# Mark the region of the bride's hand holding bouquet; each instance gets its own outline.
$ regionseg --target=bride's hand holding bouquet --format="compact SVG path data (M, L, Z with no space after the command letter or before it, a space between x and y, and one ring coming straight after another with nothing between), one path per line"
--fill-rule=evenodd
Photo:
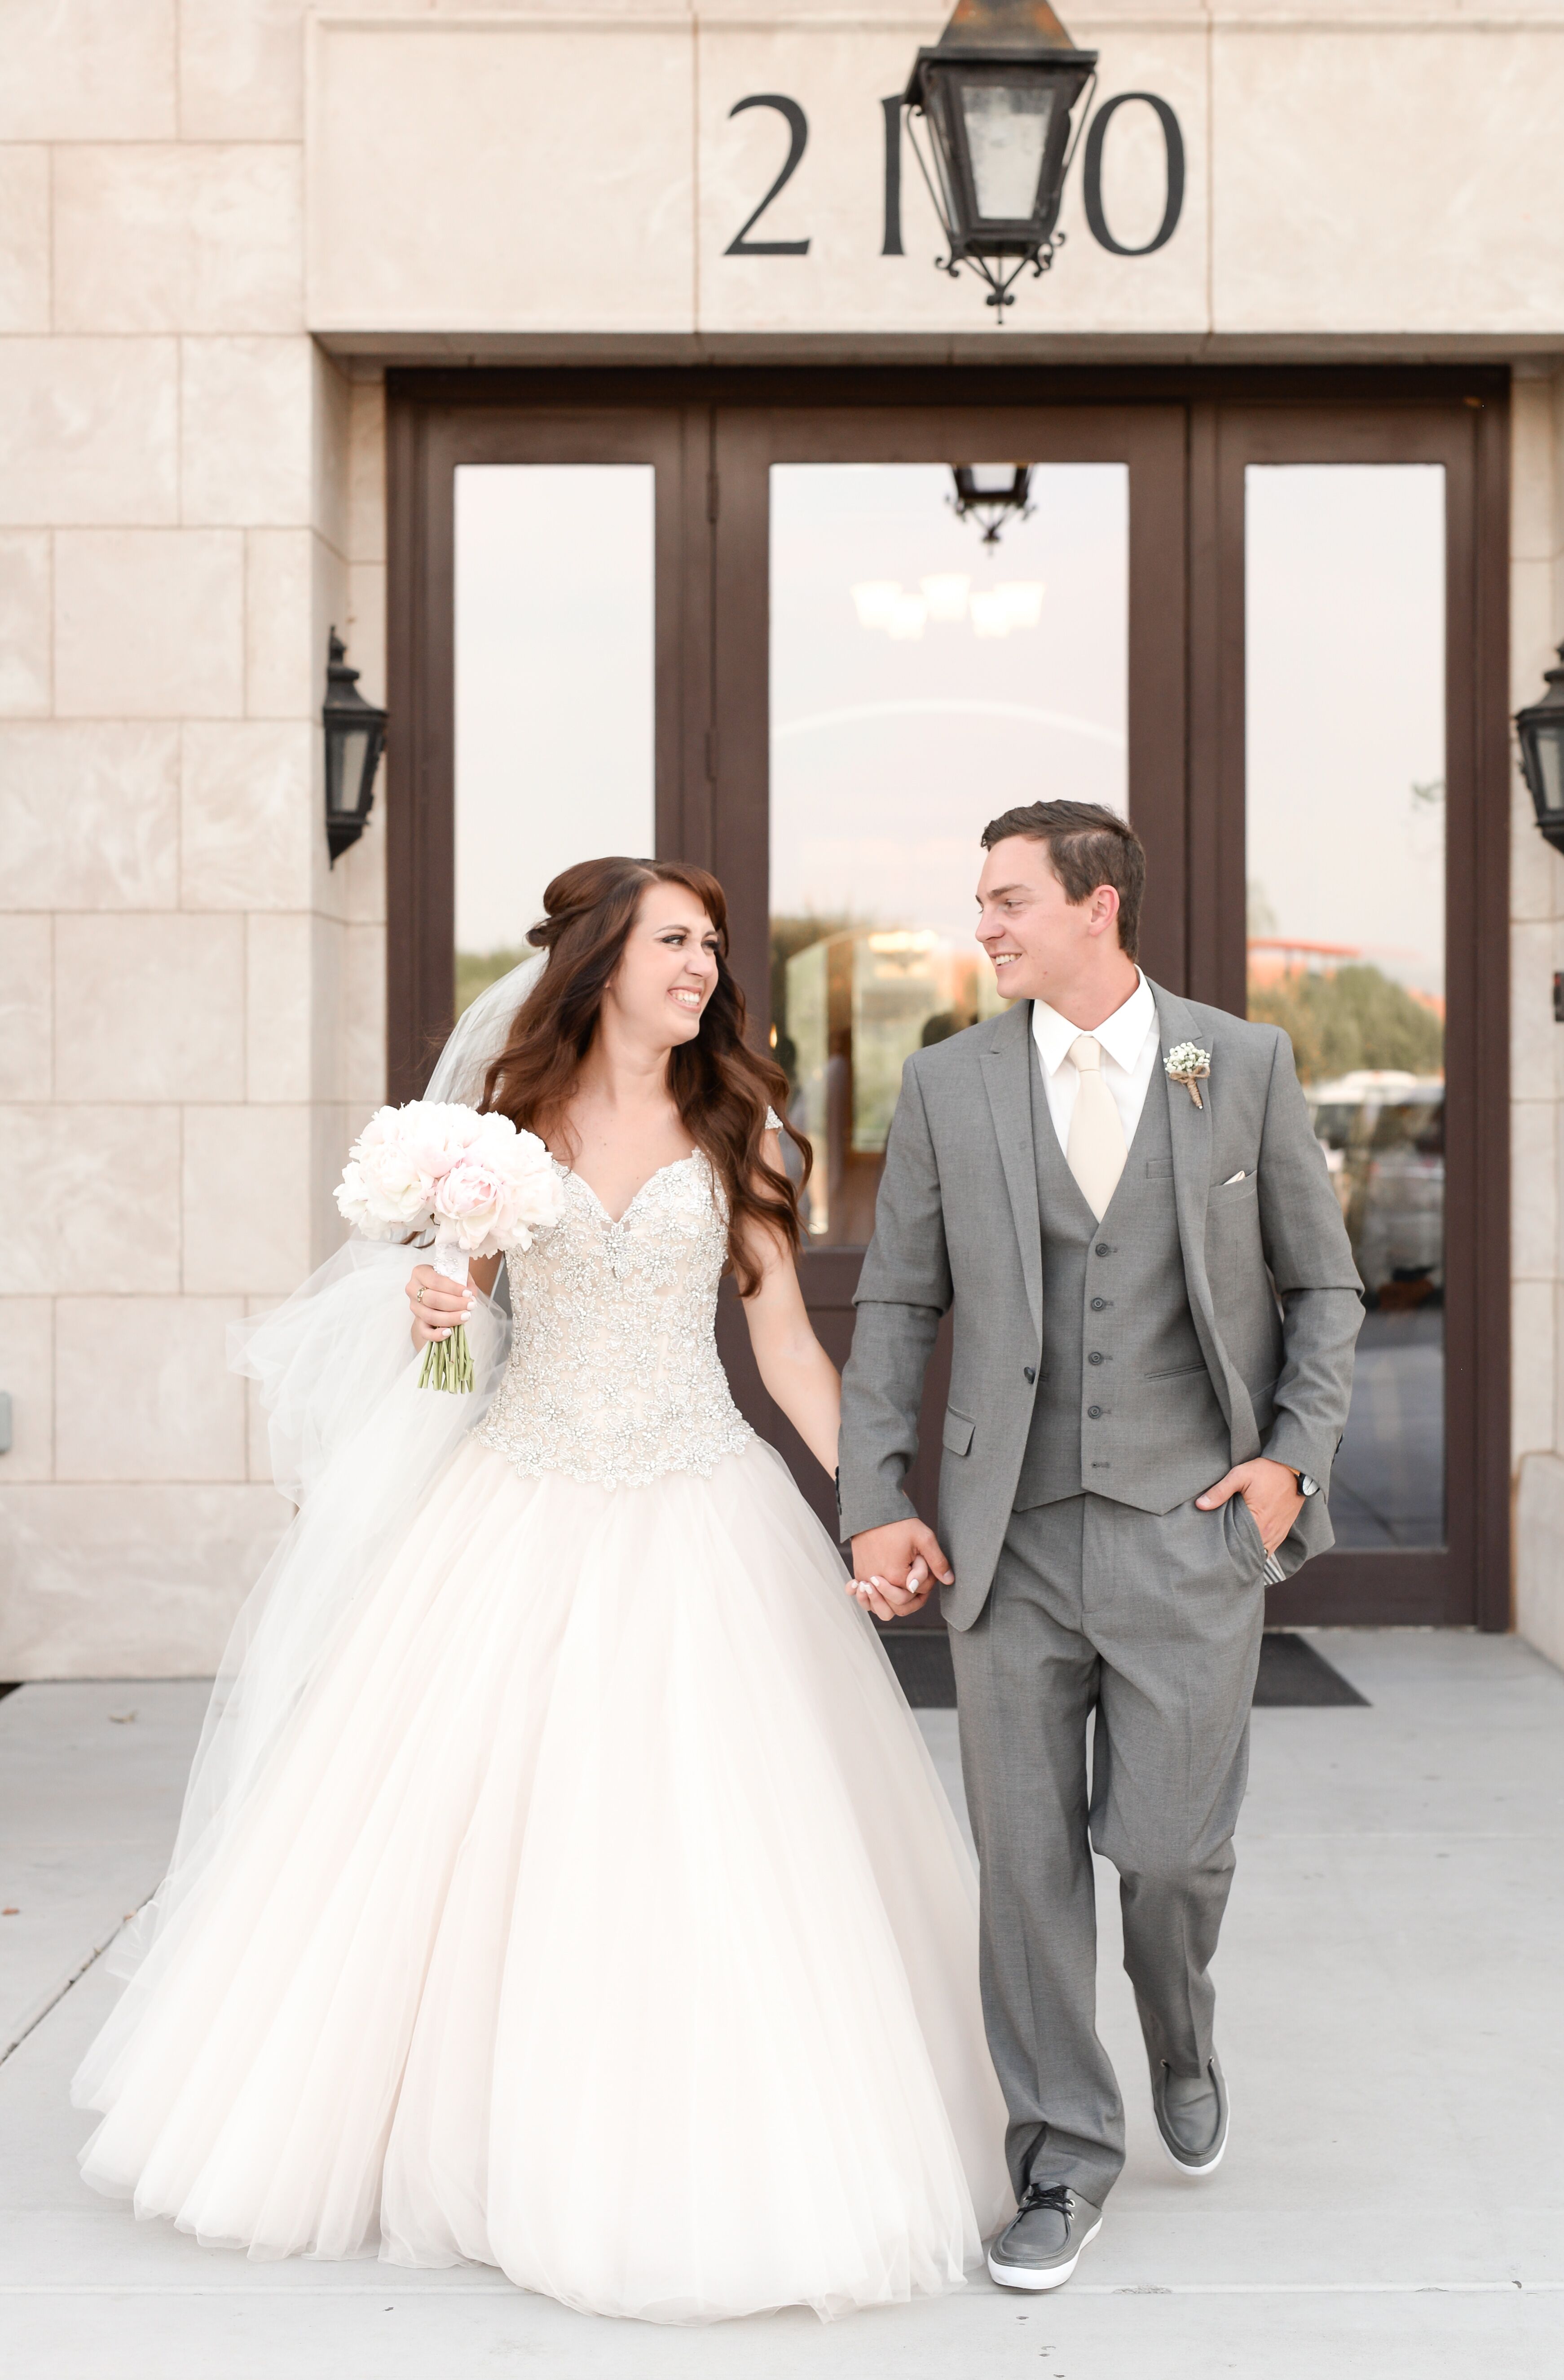
M467 1284L470 1261L498 1257L506 1246L529 1247L533 1232L558 1221L564 1189L540 1137L517 1130L507 1117L456 1104L418 1101L378 1111L353 1147L334 1198L346 1220L369 1238L413 1238L433 1231L435 1245L415 1301L415 1323L427 1348L418 1385L462 1393L474 1389L474 1370L464 1325L472 1297ZM452 1289L430 1289L430 1277ZM431 1294L438 1303L426 1316Z

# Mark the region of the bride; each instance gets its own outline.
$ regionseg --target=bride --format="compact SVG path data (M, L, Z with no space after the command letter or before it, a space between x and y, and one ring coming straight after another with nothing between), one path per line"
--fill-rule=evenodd
M561 1221L506 1261L514 1330L485 1293L460 1290L399 1249L356 1242L249 1340L243 1366L263 1379L279 1480L302 1508L236 1631L196 1760L171 1873L140 1924L132 1983L77 2074L74 2097L104 2116L81 2155L87 2180L197 2236L263 2257L379 2255L409 2267L481 2261L576 2309L692 2323L802 2302L824 2316L954 2288L1012 2206L978 1999L975 1878L920 1736L858 1602L887 1610L876 1585L853 1585L784 1467L734 1408L712 1333L719 1277L733 1267L764 1386L823 1465L834 1469L839 1383L806 1319L793 1261L799 1228L775 1113L784 1077L746 1047L719 884L694 867L604 858L557 877L531 941L548 954L521 1003L508 983L496 1034L464 1020L430 1095L482 1099L546 1139L564 1189ZM479 1397L418 1391L416 1352L467 1315Z

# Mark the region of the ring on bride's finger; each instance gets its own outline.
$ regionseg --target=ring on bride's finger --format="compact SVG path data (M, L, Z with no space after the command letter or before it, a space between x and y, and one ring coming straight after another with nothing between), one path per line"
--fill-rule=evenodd
M422 1303L425 1296L425 1285L420 1284L417 1292L415 1301L417 1303Z

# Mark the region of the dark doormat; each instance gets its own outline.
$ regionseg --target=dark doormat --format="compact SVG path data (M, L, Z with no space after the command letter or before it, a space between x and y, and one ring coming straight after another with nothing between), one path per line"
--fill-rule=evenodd
M1367 1700L1325 1658L1306 1637L1285 1631L1266 1631L1262 1640L1261 1655L1253 1700L1255 1707L1288 1707L1349 1706L1367 1706Z
M1287 1632L1267 1632L1264 1635L1253 1704L1262 1707L1366 1706L1366 1700L1304 1637ZM945 1630L882 1629L881 1639L909 1705L915 1708L954 1708L956 1702L953 1666Z
M903 1627L880 1630L880 1637L908 1703L913 1708L954 1708L956 1704L953 1667L947 1633L944 1628L914 1630Z

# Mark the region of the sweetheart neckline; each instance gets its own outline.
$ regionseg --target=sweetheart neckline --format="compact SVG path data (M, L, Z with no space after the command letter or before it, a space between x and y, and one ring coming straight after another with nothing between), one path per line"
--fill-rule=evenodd
M610 1229L617 1230L624 1223L643 1196L662 1176L697 1160L703 1153L698 1150L691 1150L684 1159L670 1161L649 1174L634 1194L617 1219L612 1217L600 1196L578 1172L550 1153L551 1160L568 1179L576 1183L589 1197Z

